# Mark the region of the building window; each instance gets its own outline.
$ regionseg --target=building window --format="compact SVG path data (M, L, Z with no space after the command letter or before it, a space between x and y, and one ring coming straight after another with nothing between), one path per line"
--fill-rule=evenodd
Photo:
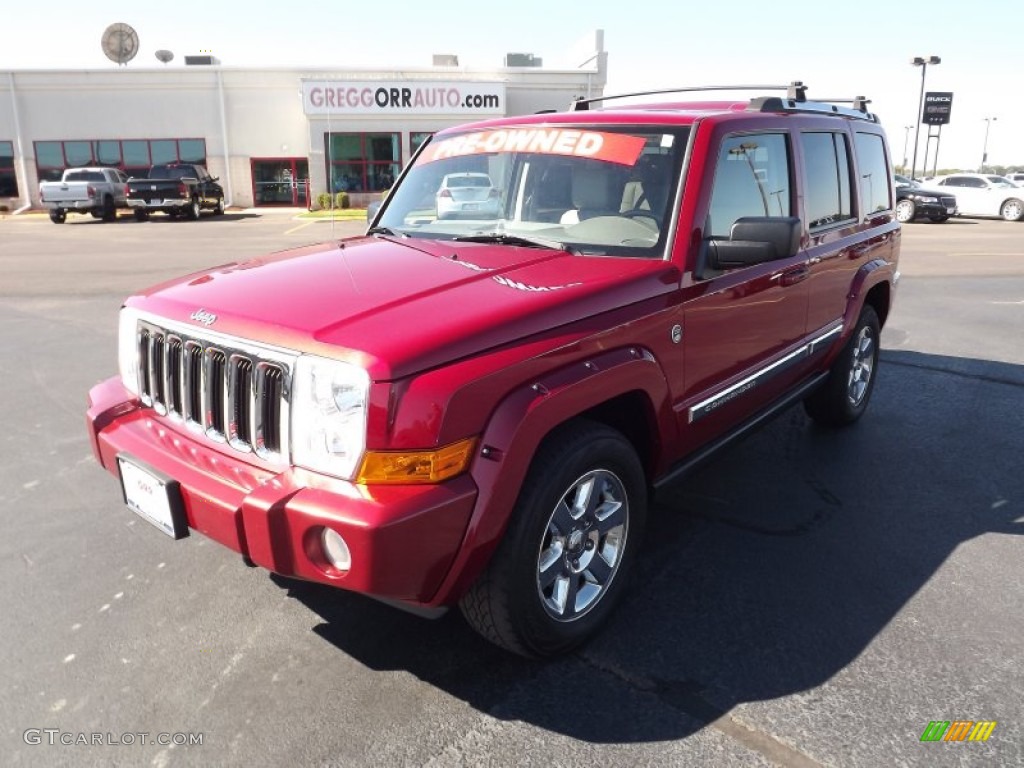
M410 135L410 157L416 153L424 142L434 134L431 132L412 132Z
M65 169L95 165L116 168L131 176L146 176L151 165L178 162L206 164L205 139L160 139L152 140L43 141L35 142L36 165L40 181L60 180Z
M18 188L17 179L14 168L14 160L13 143L9 141L0 141L0 197L18 197Z
M389 190L400 171L400 133L380 133L348 134L332 133L325 137L328 171L332 192L375 192Z

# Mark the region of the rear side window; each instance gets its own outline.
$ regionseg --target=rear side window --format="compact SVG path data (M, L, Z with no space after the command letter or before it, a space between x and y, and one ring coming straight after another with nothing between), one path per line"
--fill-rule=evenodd
M790 188L790 159L785 134L753 134L729 137L723 142L717 161L707 226L707 236L727 238L735 221L742 217L785 217L791 215Z
M882 137L877 134L857 132L855 140L860 178L861 199L864 215L870 215L874 213L891 209L891 178Z
M829 132L801 133L801 140L805 162L806 186L805 203L807 220L809 229L821 228L854 218L851 200L851 178L846 134Z

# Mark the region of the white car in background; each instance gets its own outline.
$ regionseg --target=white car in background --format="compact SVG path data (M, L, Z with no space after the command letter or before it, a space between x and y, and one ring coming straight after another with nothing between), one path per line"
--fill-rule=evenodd
M491 179L487 173L462 172L449 174L444 176L436 194L436 208L438 218L498 218L501 210L501 200L500 191L494 187Z
M928 183L938 189L950 191L955 195L960 216L999 216L1008 221L1019 221L1024 219L1024 188L1019 187L1007 178L993 174L960 173L935 178Z

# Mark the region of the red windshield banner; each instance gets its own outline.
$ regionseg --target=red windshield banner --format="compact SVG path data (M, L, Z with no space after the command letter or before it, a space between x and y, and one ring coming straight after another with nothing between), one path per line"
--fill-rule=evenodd
M646 143L645 138L621 134L571 129L524 129L500 129L467 134L442 140L428 146L419 159L418 163L427 163L448 158L477 154L525 152L584 157L629 166L634 166Z

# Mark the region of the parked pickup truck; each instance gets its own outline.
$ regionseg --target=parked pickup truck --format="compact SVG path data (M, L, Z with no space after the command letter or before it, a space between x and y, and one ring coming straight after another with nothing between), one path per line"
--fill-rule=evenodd
M176 163L152 166L146 178L129 178L127 188L127 205L133 209L136 220L145 221L151 212L163 211L173 218L180 216L195 220L199 218L202 209L212 210L215 215L223 215L225 208L224 194L217 177L212 177L203 165Z
M93 217L112 222L116 217L117 209L126 207L126 175L118 169L99 167L65 169L61 181L42 182L39 187L40 201L49 211L50 220L57 224L64 223L68 212L90 213Z
M119 319L119 374L89 391L88 421L94 455L116 477L128 508L173 540L201 533L271 571L373 596L431 617L456 604L476 631L511 652L536 657L566 652L592 636L622 598L650 596L626 580L649 553L641 545L650 492L685 477L689 470L795 403L824 428L850 426L866 413L879 373L880 334L896 293L901 239L885 132L860 97L852 108L807 100L802 84L756 98L612 105L609 97L576 102L570 112L501 118L439 131L423 146L378 211L366 235L215 267L138 293L126 300ZM439 199L454 177L487 173L496 203L452 212ZM867 453L847 463L860 482L888 483L889 475L875 477L870 434L851 442ZM733 461L730 482L799 486L801 475L771 477ZM793 420L815 442L809 421ZM681 611L684 599L657 610Z

